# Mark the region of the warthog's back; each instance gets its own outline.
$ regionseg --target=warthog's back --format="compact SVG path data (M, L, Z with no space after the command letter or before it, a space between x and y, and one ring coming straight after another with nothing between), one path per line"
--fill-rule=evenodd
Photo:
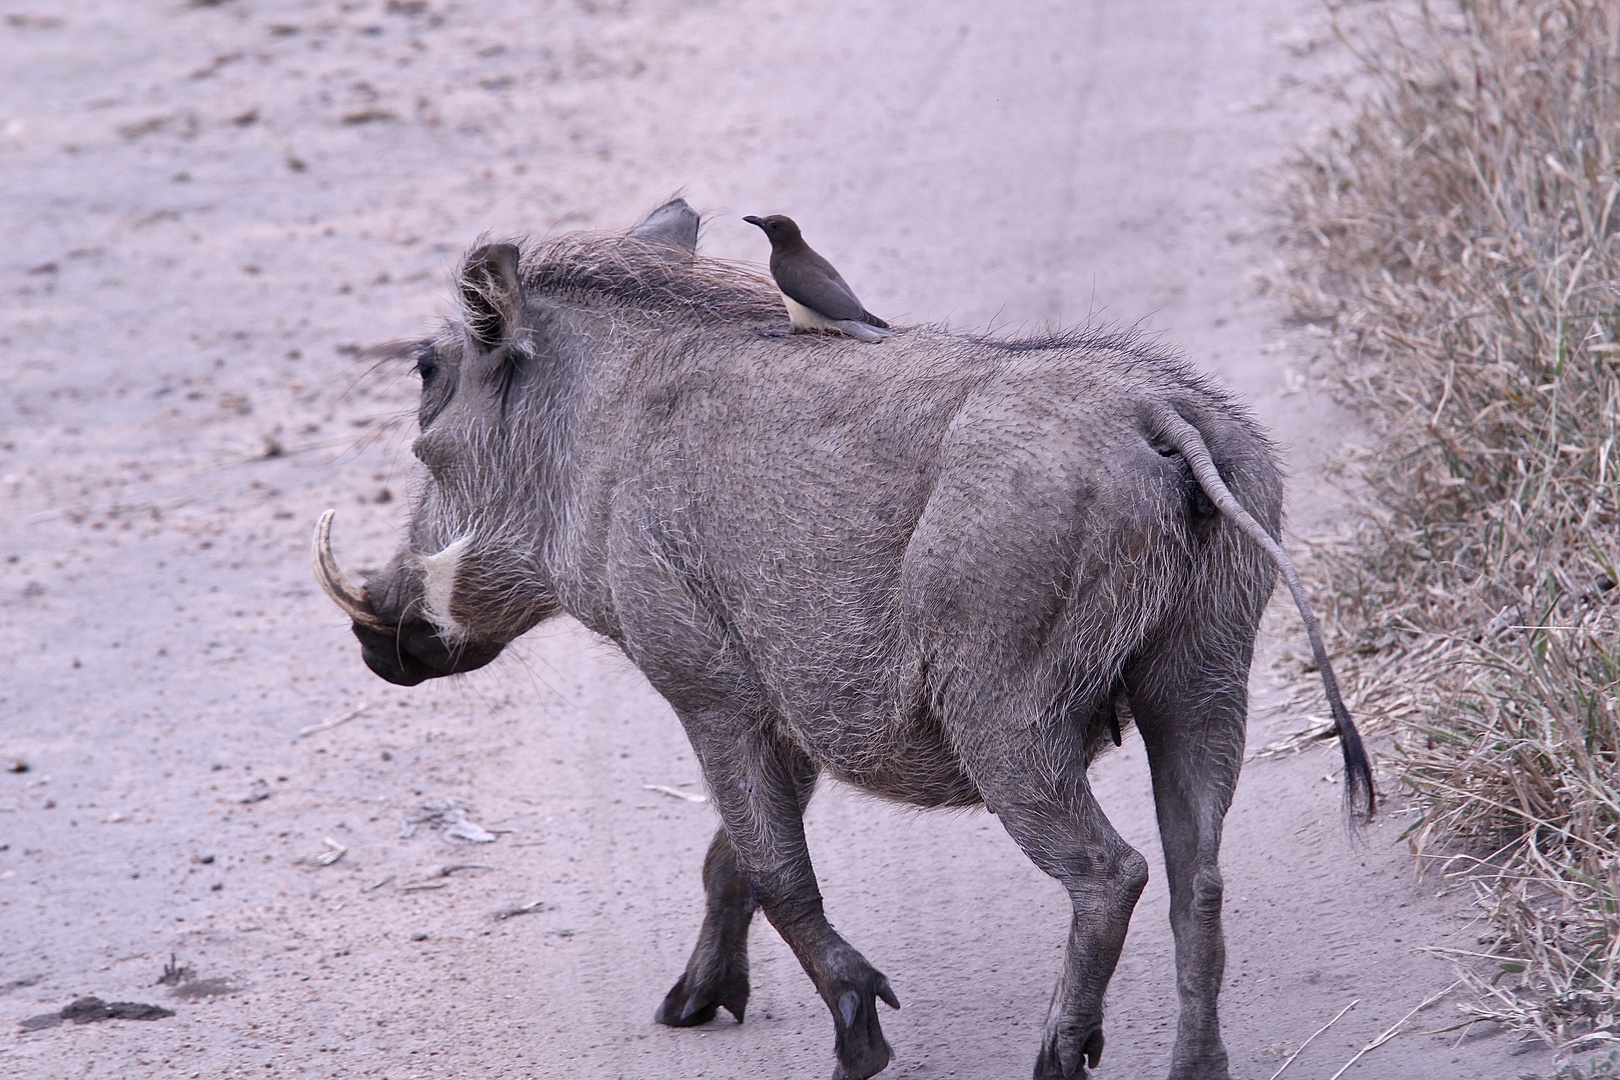
M943 687L994 657L1004 676L1048 682L1051 697L1096 704L1129 655L1186 590L1201 586L1194 536L1222 530L1197 512L1197 488L1184 462L1155 442L1149 416L1167 406L1197 424L1231 483L1259 518L1276 527L1281 491L1265 442L1232 404L1175 360L1129 336L1087 331L1036 342L1002 342L917 328L875 347L819 336L763 340L749 325L677 332L640 350L609 350L584 377L579 441L595 456L583 501L596 505L589 549L613 552L606 564L637 567L595 591L609 634L626 617L665 628L684 660L711 649L696 669L718 671L740 662L799 743L827 768L873 792L926 804L973 802L978 798L940 733L931 705ZM1274 575L1262 559L1246 559L1241 573L1218 575L1225 587L1269 594ZM1233 562L1245 545L1234 536L1197 546L1203 557ZM647 596L649 580L666 580L676 595Z

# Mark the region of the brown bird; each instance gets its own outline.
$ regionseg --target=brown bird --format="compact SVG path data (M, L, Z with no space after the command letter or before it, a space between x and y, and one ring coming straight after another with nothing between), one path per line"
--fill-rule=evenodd
M771 215L766 217L748 216L742 219L762 229L772 245L770 268L788 311L791 326L795 332L820 331L839 332L866 342L877 342L894 333L886 322L867 311L837 270L804 242L799 228L793 220L783 215Z

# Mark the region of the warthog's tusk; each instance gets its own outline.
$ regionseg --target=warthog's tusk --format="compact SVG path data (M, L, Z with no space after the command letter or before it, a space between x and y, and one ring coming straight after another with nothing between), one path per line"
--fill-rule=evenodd
M376 629L391 632L396 629L373 614L364 588L351 582L338 566L331 550L330 531L336 509L327 509L320 518L314 534L312 557L314 576L329 596L354 622Z

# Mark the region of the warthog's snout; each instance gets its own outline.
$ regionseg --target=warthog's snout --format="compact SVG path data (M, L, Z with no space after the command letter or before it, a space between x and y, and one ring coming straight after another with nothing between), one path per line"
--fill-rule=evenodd
M313 547L313 567L316 579L332 599L353 620L353 632L361 644L364 662L378 676L397 685L412 686L429 679L474 670L491 662L505 646L472 641L446 642L437 627L422 617L391 617L377 610L366 587L354 583L339 569L330 547L330 530L335 511L329 510L322 515L315 532ZM421 608L420 603L399 603L390 605L396 613Z
M452 646L446 645L435 627L423 620L408 620L395 630L384 631L356 622L352 630L362 646L362 657L367 666L380 677L397 685L412 686L429 679L471 671L486 665L498 656L504 646L465 642Z

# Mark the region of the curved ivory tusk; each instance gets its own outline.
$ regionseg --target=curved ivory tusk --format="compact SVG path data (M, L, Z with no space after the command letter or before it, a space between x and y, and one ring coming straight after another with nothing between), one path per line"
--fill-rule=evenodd
M320 518L314 534L312 557L315 578L330 597L354 622L376 629L391 632L397 629L376 616L372 611L364 588L351 582L338 566L331 550L330 531L336 509L327 509Z

